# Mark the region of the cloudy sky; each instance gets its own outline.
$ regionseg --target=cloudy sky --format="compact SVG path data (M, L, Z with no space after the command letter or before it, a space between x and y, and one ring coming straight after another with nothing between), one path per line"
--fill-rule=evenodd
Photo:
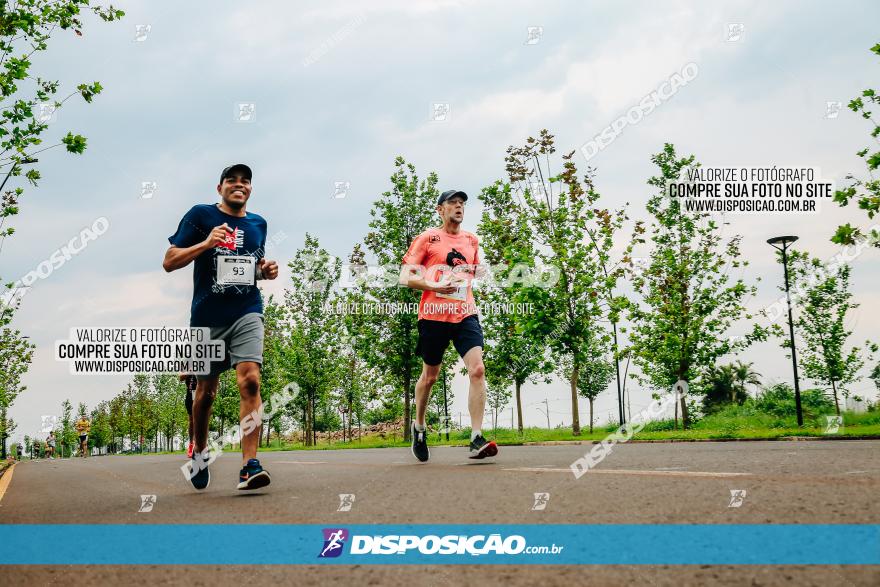
M3 245L3 279L22 277L97 218L107 218L109 230L27 293L14 324L37 344L34 362L10 415L20 424L14 437L39 431L41 414L57 414L64 397L93 406L121 391L127 376L70 376L67 364L54 361L52 345L74 326L186 325L191 293L190 269L167 274L160 268L167 241L182 214L195 203L215 202L217 177L223 166L243 160L254 168L254 191L248 207L268 219L270 233L288 236L272 253L282 264L280 280L262 287L280 293L289 277L284 266L309 231L331 252L344 257L366 233L371 203L388 187L394 157L403 154L423 175L436 170L442 188L457 187L473 194L504 175L504 149L545 127L555 134L560 151L576 150L686 64L697 63L698 76L592 159L605 206L632 205L634 217L641 217L651 191L644 181L654 173L649 157L669 141L709 166L788 166L820 168L824 178L842 181L847 172L864 173L864 164L854 153L867 144L869 127L848 109L829 116L828 102L847 102L864 88L880 86L880 62L868 49L879 41L880 6L875 2L802 3L798 2L479 2L384 0L373 2L151 2L117 2L128 13L122 22L106 24L89 18L82 37L59 33L33 67L41 77L61 80L63 89L98 79L106 89L90 106L72 99L53 120L49 133L59 138L70 129L88 136L89 150L80 158L52 150L41 158L42 185L27 191L13 237ZM770 304L782 275L766 239L781 232L800 235L799 247L828 260L839 250L828 241L836 225L849 221L865 224L858 211L826 204L818 215L731 216L725 234L742 234L747 280L762 279L752 310ZM855 342L875 336L880 326L880 254L875 248L853 260L852 287L860 307L849 320ZM524 388L526 425L546 425L537 403L549 400L552 424L570 421L566 387L559 383ZM774 342L750 349L744 356L769 382L791 380L790 364ZM597 401L598 417L604 421L617 405L611 390ZM466 381L458 378L453 412L466 411ZM480 209L474 202L467 210L465 228L475 231ZM649 403L647 390L633 390L632 413ZM447 120L431 121L432 104L449 104ZM238 104L255 104L251 121L237 122ZM345 198L332 198L337 181L351 182ZM877 390L865 379L853 389L873 397ZM141 198L143 182L156 182L152 198ZM543 27L529 43L529 27Z

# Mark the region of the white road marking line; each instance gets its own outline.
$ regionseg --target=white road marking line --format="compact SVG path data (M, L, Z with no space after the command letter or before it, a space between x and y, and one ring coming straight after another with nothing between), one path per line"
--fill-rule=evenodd
M680 471L685 470L688 468L686 467L660 467L653 469L656 471Z
M751 475L750 473L730 472L711 472L689 471L667 471L645 470L626 470L604 469L592 469L586 474L591 475L595 474L626 475L663 476L694 477L734 477ZM573 473L570 468L561 469L557 468L550 469L546 468L526 467L501 469L505 471L526 472L543 472L566 473Z

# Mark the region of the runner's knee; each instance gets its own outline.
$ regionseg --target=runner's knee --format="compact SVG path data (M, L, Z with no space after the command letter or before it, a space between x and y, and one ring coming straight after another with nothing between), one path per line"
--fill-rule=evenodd
M253 369L247 369L237 374L237 379L240 391L242 395L252 396L259 394L260 376L258 367Z
M197 387L195 401L207 401L213 403L216 395L217 387L217 383L213 383L209 381L199 381Z
M481 379L484 377L485 373L484 365L481 361L476 365L468 369L468 374L471 380L477 379Z
M429 386L433 386L437 381L439 377L439 369L437 370L427 370L423 371L421 378L424 383Z

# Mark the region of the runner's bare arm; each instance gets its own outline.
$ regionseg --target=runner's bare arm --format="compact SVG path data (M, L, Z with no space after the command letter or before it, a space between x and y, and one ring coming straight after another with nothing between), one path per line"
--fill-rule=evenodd
M185 267L197 257L204 252L224 242L226 237L226 233L232 231L225 222L223 225L214 228L205 240L193 246L184 248L172 246L167 250L163 262L163 267L167 273Z
M427 282L422 274L416 273L411 269L405 267L401 274L401 283L407 287L424 291L432 291L436 293L450 294L455 292L458 288L448 282Z

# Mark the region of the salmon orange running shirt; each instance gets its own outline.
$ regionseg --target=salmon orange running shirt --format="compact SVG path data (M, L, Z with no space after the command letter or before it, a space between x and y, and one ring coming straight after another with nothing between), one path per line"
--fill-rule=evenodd
M423 276L426 282L450 282L458 285L458 290L451 294L441 294L431 291L423 291L419 306L418 319L457 323L468 316L477 314L471 284L476 266L480 263L477 236L463 230L454 235L439 228L430 228L414 239L403 260L404 265L418 270L418 274Z

